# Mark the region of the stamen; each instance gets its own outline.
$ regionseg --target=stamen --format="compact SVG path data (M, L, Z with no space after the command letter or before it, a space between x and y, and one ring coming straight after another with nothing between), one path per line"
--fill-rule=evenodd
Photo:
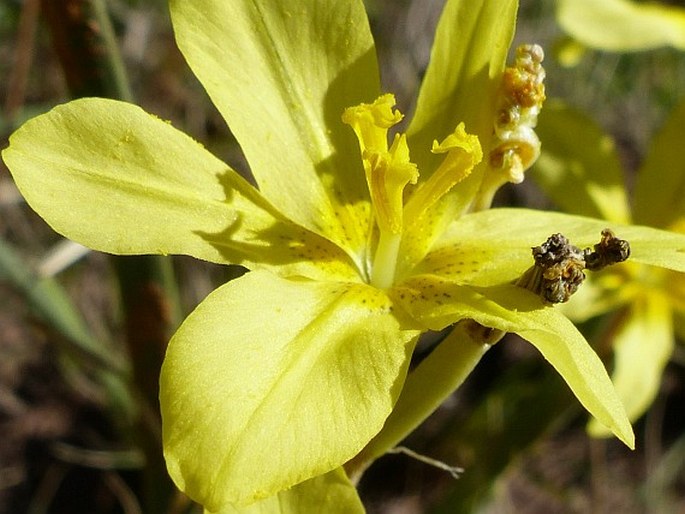
M405 191L407 185L417 183L419 175L416 165L411 162L406 134L395 134L392 145L388 148L388 130L402 119L401 113L394 109L395 101L393 94L385 94L371 104L362 104L345 109L342 118L343 122L351 126L357 136L371 201L377 232L371 240L378 241L374 253L370 282L378 288L389 288L393 283L404 226L405 218L416 220L431 206L467 176L482 158L482 150L477 136L466 133L463 123L440 143L434 142L432 152L446 154L442 163L429 179L410 194Z
M366 152L382 153L388 151L388 141L387 137L388 129L401 121L403 116L400 112L394 109L395 101L394 94L383 94L371 104L362 104L347 108L342 115L342 121L351 126L357 136L362 154Z
M381 232L389 231L394 234L400 234L402 229L403 193L407 184L415 184L418 178L418 171L415 164L411 163L405 134L396 134L390 148L388 148L388 129L402 119L402 113L393 109L395 102L393 94L381 95L373 104L362 104L346 109L342 118L344 123L349 124L357 135L376 222Z

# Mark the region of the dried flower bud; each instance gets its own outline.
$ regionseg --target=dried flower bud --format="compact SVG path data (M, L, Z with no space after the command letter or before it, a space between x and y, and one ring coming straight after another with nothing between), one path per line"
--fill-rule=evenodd
M541 64L545 55L540 45L530 44L517 47L514 65L504 69L497 104L497 109L493 123L493 136L487 156L488 167L473 205L473 210L481 210L489 207L496 192L501 186L508 182L517 184L523 182L525 171L532 166L540 155L540 141L534 130L540 110L545 99L545 71Z
M561 234L557 233L549 237L542 245L532 248L535 265L524 274L519 284L539 294L543 300L549 303L564 303L574 294L585 278L583 271L585 263L582 251L569 243L568 239Z
M586 268L593 271L597 271L607 266L627 260L630 255L630 246L628 241L617 238L609 228L602 231L602 238L599 243L594 245L594 252L589 249L584 249Z
M627 241L617 238L610 229L604 229L602 233L602 237L599 243L594 246L594 250L587 248L581 251L578 247L571 245L566 237L559 233L551 235L542 245L531 248L535 264L522 275L516 284L537 293L545 302L553 304L567 302L571 296L575 293L585 279L584 269L596 271L613 264L625 261L630 256L630 247Z
M545 71L541 64L545 54L539 45L522 45L517 48L514 66L505 68L502 81L502 91L494 126L495 140L490 155L491 166L502 171L509 182L520 183L523 179L523 172L533 164L539 155L540 144L534 129L540 111L545 98L545 89L544 85Z

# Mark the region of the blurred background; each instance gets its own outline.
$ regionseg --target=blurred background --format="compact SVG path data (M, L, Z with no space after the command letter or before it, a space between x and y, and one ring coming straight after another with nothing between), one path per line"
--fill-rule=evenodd
M166 341L179 321L216 286L244 272L238 268L217 266L187 258L116 257L90 252L59 237L23 203L4 164L0 163L0 513L187 513L200 511L172 489L161 458L156 379ZM585 433L586 417L564 384L530 345L509 336L489 352L466 383L404 443L412 449L465 470L460 479L404 455L387 455L370 468L359 489L370 514L481 513L685 512L685 353L678 343L663 374L655 401L635 425L638 447L632 452L613 439L592 439ZM4 148L12 131L28 119L76 96L108 96L128 99L182 129L239 170L247 170L230 132L176 49L165 0L0 0L0 147ZM560 29L553 0L522 0L515 44L533 42L546 48L547 98L559 99L588 115L615 143L629 192L652 139L685 93L685 52L669 46L629 53L591 49ZM366 0L377 45L385 90L395 92L400 110L410 114L428 58L443 0ZM521 185L502 188L495 204L557 208L531 177ZM599 345L612 320L594 316L580 326L589 340ZM600 351L611 368L611 352ZM685 9L684 1L669 3Z

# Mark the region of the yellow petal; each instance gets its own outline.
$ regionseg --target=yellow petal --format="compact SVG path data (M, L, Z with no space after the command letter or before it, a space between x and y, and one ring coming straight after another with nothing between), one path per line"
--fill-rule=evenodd
M218 510L228 503L245 505L267 497L320 474L334 469L350 459L380 430L399 394L417 332L396 317L391 300L382 292L362 284L312 282L305 280L283 280L267 272L251 272L211 293L185 321L170 342L160 379L164 448L169 472L180 489L210 510Z
M344 248L359 262L365 257L360 255L368 236L371 212L361 167L353 158L354 139L348 136L347 128L339 122L340 113L348 106L371 100L381 92L373 40L362 0L304 2L300 0L283 0L268 2L245 0L171 0L170 8L176 40L190 66L227 122L243 151L263 195L284 214L309 230L324 236Z
M245 507L231 505L218 511L211 512L205 509L205 514L305 514L309 513L336 514L364 514L364 509L355 489L341 467L324 475L319 476L306 481L278 494Z
M356 273L344 252L325 239L293 223L271 206L254 187L196 142L169 124L130 104L110 100L90 98L67 103L29 121L13 134L3 157L25 199L56 231L90 248L117 254L185 254L214 262L269 268L284 275L301 275L323 278L352 278Z
M414 318L422 322L430 329L439 330L462 319L472 319L486 327L518 334L535 346L559 373L585 408L630 448L634 448L634 435L623 406L601 361L575 326L554 307L545 307L537 296L522 288L512 285L479 288L464 286L429 275L414 276L396 288L393 295Z
M654 2L638 2L630 0L560 0L558 3L557 20L564 30L587 46L604 50L621 52L646 50L663 46L672 46L681 50L685 49L685 8L665 5Z
M630 308L629 315L622 318L613 341L614 355L614 368L612 379L618 394L626 408L627 415L631 421L635 421L644 414L654 400L660 389L663 371L671 356L674 346L671 311L667 297L657 294L646 294L636 300ZM589 433L594 436L603 437L610 435L607 428L593 419L588 426Z

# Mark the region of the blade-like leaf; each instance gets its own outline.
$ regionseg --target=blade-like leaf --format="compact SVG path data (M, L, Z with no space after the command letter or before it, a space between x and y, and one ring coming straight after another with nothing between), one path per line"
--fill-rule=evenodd
M185 254L215 262L268 267L284 274L353 277L352 267L343 252L322 238L303 229L283 217L251 186L235 172L193 140L167 123L130 104L109 100L92 98L79 100L57 107L48 113L30 120L10 137L10 145L2 155L18 186L30 206L58 232L90 248L117 254Z
M547 104L541 113L536 131L542 143L542 153L532 171L532 177L561 209L569 213L607 219L613 222L626 223L630 221L630 215L620 163L614 144L610 137L604 134L591 118L580 112L556 102Z
M84 320L61 285L52 278L41 278L36 275L6 241L0 239L0 283L5 281L17 289L23 296L32 310L48 327L61 335L66 343L67 354L75 353L80 366L87 362L98 383L103 386L108 398L108 406L113 415L128 420L134 416L135 404L130 391L130 372L128 364L121 355L112 354L111 347L95 337L88 328ZM67 366L67 374L71 368ZM56 338L59 343L62 338Z
M648 2L644 3L627 0L558 0L557 19L562 28L572 36L587 46L603 50L623 52L645 50L665 46L672 46L679 49L685 49L685 9L677 7Z
M20 291L37 314L50 326L59 332L70 342L74 344L76 350L95 360L103 368L122 373L125 371L125 366L120 357L113 356L107 347L99 341L92 335L68 296L57 281L51 278L40 278L30 269L15 250L4 240L0 238L0 281L6 281Z
M161 377L161 399L165 454L171 476L183 491L210 510L218 510L228 503L248 504L338 467L355 455L381 428L400 391L416 331L404 329L391 312L391 302L385 294L366 285L283 280L266 272L252 272L214 291L186 320L170 342Z
M241 146L263 194L286 215L311 230L320 233L355 253L367 240L370 213L367 188L354 134L340 121L343 110L350 106L374 100L380 92L374 46L361 0L304 2L300 0L259 1L249 0L171 0L170 7L177 42L189 64L226 120Z

